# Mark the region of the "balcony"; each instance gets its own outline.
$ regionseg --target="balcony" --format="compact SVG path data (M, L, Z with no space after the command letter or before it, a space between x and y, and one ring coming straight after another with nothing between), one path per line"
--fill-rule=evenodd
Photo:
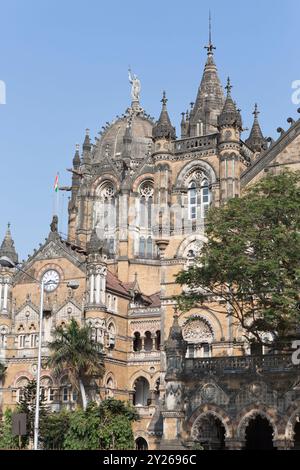
M289 354L272 354L268 355L234 356L225 357L203 358L189 358L185 360L185 374L206 375L207 373L228 374L247 374L256 372L265 373L277 373L299 372L300 366L294 365L292 362L292 356Z
M135 352L130 352L128 356L128 360L131 362L144 362L159 361L160 359L160 351L137 351Z
M175 153L182 153L187 151L208 149L215 148L216 148L217 144L217 135L215 134L211 134L213 135L197 137L184 139L176 141L175 146Z

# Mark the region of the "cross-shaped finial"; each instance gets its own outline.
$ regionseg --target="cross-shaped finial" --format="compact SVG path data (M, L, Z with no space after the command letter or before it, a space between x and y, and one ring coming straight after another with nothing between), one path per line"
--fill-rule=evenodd
M255 105L254 110L252 114L253 114L256 119L260 113L258 110L258 106L256 102Z
M228 76L227 83L227 84L225 88L226 89L228 94L230 94L232 87L230 80L230 79Z
M163 91L163 97L161 101L164 107L165 105L166 107L166 104L168 100L166 97L166 93L167 92Z
M211 18L211 12L209 9L209 41L208 46L205 46L205 50L206 48L207 50L208 55L212 55L214 50L217 48L213 46L212 41L212 35Z

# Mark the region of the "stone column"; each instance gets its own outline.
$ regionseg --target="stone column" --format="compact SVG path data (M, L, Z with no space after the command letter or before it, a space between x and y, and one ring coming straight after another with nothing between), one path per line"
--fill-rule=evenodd
M4 284L4 289L3 306L3 311L7 311L8 292L8 281L6 280Z
M90 277L90 297L89 302L91 305L94 301L94 276L93 272L91 272Z
M100 272L98 268L96 271L95 288L95 303L98 304L100 303Z
M277 450L289 450L293 449L294 445L292 440L284 438L280 438L282 439L277 439L273 441L274 448L277 448Z
M228 438L226 439L225 440L225 446L227 450L243 450L243 449L245 445L245 441L243 440L239 440Z

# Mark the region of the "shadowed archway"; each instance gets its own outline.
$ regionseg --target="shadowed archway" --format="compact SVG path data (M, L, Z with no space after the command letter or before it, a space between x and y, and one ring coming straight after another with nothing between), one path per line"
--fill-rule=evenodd
M245 446L245 450L274 450L273 441L273 429L269 421L264 417L257 415L256 417L250 420L246 430L245 436L246 440Z

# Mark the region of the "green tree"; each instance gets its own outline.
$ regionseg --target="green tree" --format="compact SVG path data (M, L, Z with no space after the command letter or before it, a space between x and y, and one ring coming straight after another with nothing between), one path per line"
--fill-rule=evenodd
M4 413L3 419L0 428L0 449L17 449L18 447L18 437L14 436L12 430L12 414L13 414L11 409L6 409Z
M65 439L69 429L70 421L70 416L72 413L64 409L59 412L48 413L40 422L40 439L43 445L43 449L50 450L60 450L64 449L64 445Z
M135 410L129 405L121 401L111 398L102 401L99 407L100 419L100 428L99 432L100 444L100 449L105 450L127 450L135 448L132 427L132 422L137 420L138 416Z
M93 450L97 449L108 450L134 449L134 439L132 429L132 421L136 420L138 417L134 409L125 403L114 399L110 398L103 401L99 406L95 403L89 403L86 410L78 409L69 414L69 427L65 437L64 448L72 450Z
M70 450L94 450L99 449L99 428L100 424L99 411L98 405L91 401L87 406L86 410L78 409L70 413L69 420L69 428L65 438L64 448Z
M80 392L82 408L86 410L87 404L87 400L85 388L85 382L92 377L102 378L104 373L104 356L100 344L92 340L91 335L91 328L87 326L80 327L73 317L70 322L66 327L58 326L53 333L54 339L48 344L51 354L48 363L49 366L54 369L54 373L58 375L65 369L67 369L70 382L75 389Z
M195 265L177 275L177 282L186 286L177 300L181 309L187 310L194 306L199 306L223 313L226 306L233 319L244 328L246 338L250 341L264 342L265 333L271 334L274 339L273 345L278 349L283 347L299 326L300 248L300 174L286 171L276 176L269 175L248 189L241 198L232 199L225 205L219 208L214 208L209 211L207 222L207 241L204 245L200 256Z
M25 436L22 436L22 446L25 447L28 445L30 439L33 439L34 435L34 427L36 404L36 380L31 380L22 390L21 397L19 403L17 407L17 413L26 413L26 426L27 432ZM45 420L46 416L47 418L48 410L46 404L45 399L42 394L40 394L39 403L39 417L40 421Z

